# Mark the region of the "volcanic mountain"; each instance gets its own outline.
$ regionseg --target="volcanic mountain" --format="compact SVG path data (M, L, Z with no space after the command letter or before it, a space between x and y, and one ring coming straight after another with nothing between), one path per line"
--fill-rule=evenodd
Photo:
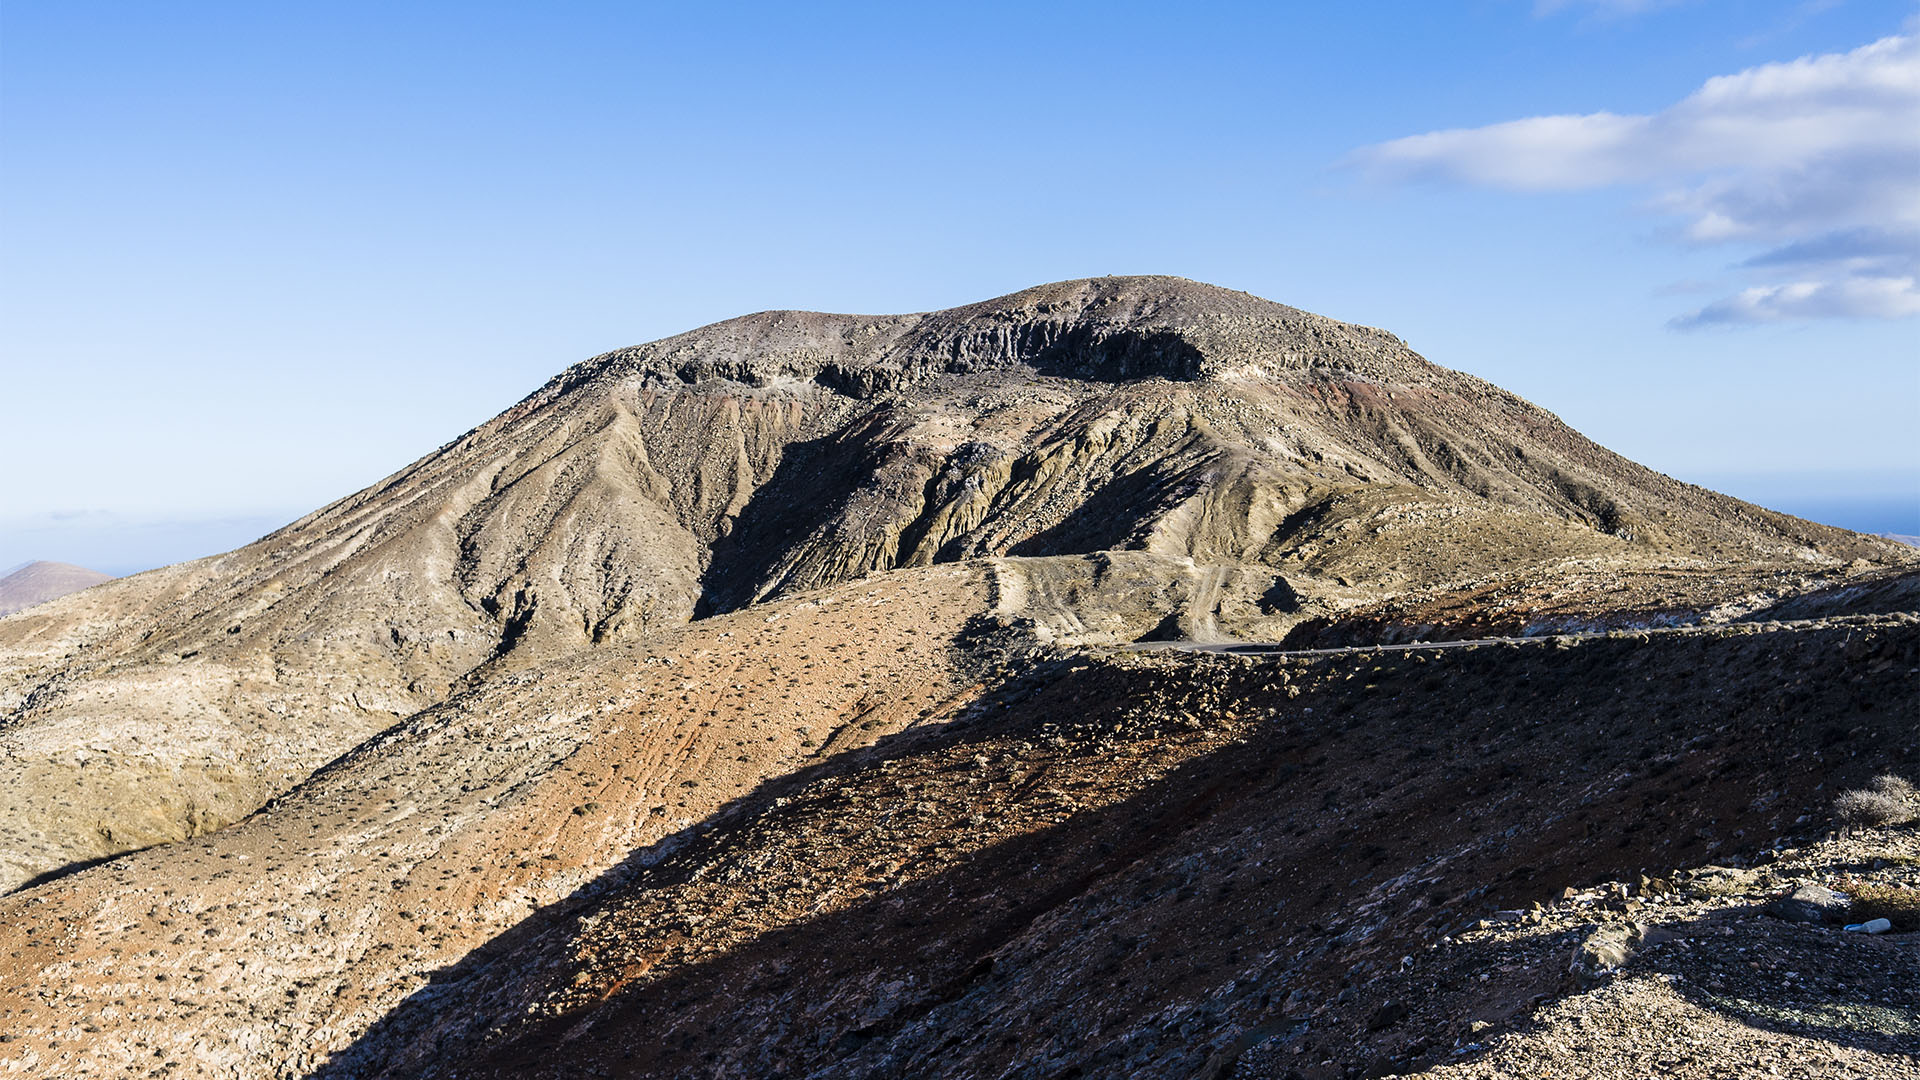
M1616 745L1604 670L1639 670L1647 681L1726 663L1727 621L1795 600L1858 623L1869 661L1908 664L1912 629L1864 597L1912 598L1913 549L1766 511L1633 465L1497 386L1428 363L1391 335L1179 278L1064 281L950 311L900 317L764 312L588 360L407 469L236 552L121 579L0 622L0 887L0 1025L25 1033L10 1051L31 1072L401 1075L432 1068L441 1047L492 1059L606 1020L605 1062L635 1053L634 1030L682 1032L642 1055L651 1074L833 1072L844 1059L877 1076L946 1038L932 1011L981 977L969 967L939 985L793 967L777 951L740 953L769 1003L751 1048L692 1049L723 1018L702 1012L731 949L860 911L895 928L869 940L1040 972L992 949L1042 947L1047 919L1210 850L1181 822L1197 806L1337 867L1290 934L1425 858L1307 818L1367 798L1385 819L1465 797L1453 760L1502 775L1614 767L1699 745L1691 720ZM1416 668L1361 679L1322 666L1242 678L1187 649L1611 631L1632 639ZM1673 818L1715 838L1770 821L1830 778L1761 761L1762 773L1684 772L1703 794ZM1526 845L1532 871L1496 891L1642 862L1551 829ZM1564 687L1567 740L1500 742L1489 709L1528 705L1528 673ZM921 917L888 904L941 888L980 907L980 942L914 937ZM1808 681L1835 677L1832 630L1801 628L1768 641ZM1154 976L1113 1016L1108 1048L1188 989ZM1904 668L1882 667L1855 694L1807 685L1801 704L1818 712L1897 695ZM1822 731L1767 721L1723 745L1825 754ZM1505 817L1428 838L1483 873ZM1404 750L1408 803L1370 793L1369 762ZM1065 873L1026 900L987 852ZM1512 803L1511 813L1570 822L1569 793L1557 784ZM1710 728L1749 697L1698 688L1686 707ZM777 1023L789 994L814 994L848 1016ZM1317 699L1378 721L1366 739L1343 741ZM1238 746L1276 770L1215 784ZM1262 788L1332 760L1333 788ZM730 884L764 878L774 893L687 891L711 872ZM857 865L838 866L818 844L840 820ZM1012 1050L980 1045L954 1075L1004 1066ZM1759 782L1781 794L1736 813L1732 791ZM690 1004L621 995L665 978ZM1618 782L1650 802L1682 773ZM1410 713L1403 693L1430 693L1445 707ZM1082 827L1088 848L1066 859L1061 838ZM1354 694L1392 685L1394 705ZM1161 831L1115 848L1130 827Z

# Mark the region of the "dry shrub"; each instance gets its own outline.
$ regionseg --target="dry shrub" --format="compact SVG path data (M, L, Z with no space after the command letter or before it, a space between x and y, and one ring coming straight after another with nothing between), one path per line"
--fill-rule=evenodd
M1849 878L1839 882L1836 887L1852 899L1848 917L1855 923L1866 922L1876 918L1886 918L1896 930L1920 930L1920 890L1901 886L1877 884Z
M1920 816L1920 790L1903 778L1891 773L1873 779L1867 788L1843 792L1835 799L1834 806L1840 817L1850 824L1876 826L1904 824Z
M1893 774L1884 774L1874 779L1869 786L1872 791L1902 800L1911 808L1920 814L1920 789L1903 777Z

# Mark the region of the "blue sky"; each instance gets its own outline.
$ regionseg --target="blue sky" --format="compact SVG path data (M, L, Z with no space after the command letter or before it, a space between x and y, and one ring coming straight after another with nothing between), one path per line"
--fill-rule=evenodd
M1920 295L1913 287L1920 214L1920 80L1914 3L1705 0L1479 0L1361 4L753 5L329 3L314 4L11 2L0 9L0 416L0 565L51 557L121 572L224 549L397 470L589 355L750 311L785 307L882 313L948 307L1050 280L1107 273L1178 273L1397 332L1431 359L1493 380L1556 412L1592 437L1659 470L1854 527L1920 532Z

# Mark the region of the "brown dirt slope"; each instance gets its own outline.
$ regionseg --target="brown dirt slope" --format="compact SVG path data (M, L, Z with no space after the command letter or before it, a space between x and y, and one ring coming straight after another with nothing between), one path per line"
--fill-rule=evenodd
M501 933L550 909L638 849L666 850L702 835L714 813L774 777L811 770L911 726L939 722L974 695L956 640L990 596L982 567L939 567L795 598L509 674L421 713L356 749L246 820L199 839L127 854L0 899L0 1067L38 1076L201 1075L262 1077L304 1074L412 993L432 993L434 972L494 948Z
M1468 1017L1529 1031L1574 990L1545 945L1525 964L1465 933L1487 916L1577 887L1729 859L1814 827L1832 790L1920 759L1920 617L1866 616L1423 651L1264 659L1044 645L1042 638L1074 624L1130 636L1144 609L1099 604L1105 582L1146 568L1095 558L993 561L893 572L502 675L377 737L242 823L184 843L135 852L0 899L0 1063L32 1076L789 1075L1270 1075L1329 1076L1479 1059ZM1816 1032L1823 1044L1872 1065L1915 1052L1902 1035ZM1752 1016L1701 997L1699 1008L1747 1027Z
M679 846L639 851L592 885L449 969L320 1070L319 1076L1350 1076L1475 1061L1577 1063L1579 1013L1617 1018L1640 1006L1570 976L1566 957L1590 922L1627 919L1598 903L1609 881L1686 880L1676 869L1732 861L1823 826L1832 789L1920 763L1920 620L1910 615L1399 653L1257 660L1172 654L1070 654L1019 664L960 718L891 741L839 769L782 782L735 806ZM1687 1076L1740 1075L1753 1062L1816 1049L1869 1075L1907 1076L1920 1049L1920 1027L1860 1022L1919 1011L1912 937L1818 946L1797 984L1755 988L1746 945L1786 946L1756 914L1674 907L1666 923L1710 925L1711 942L1669 947L1655 966L1688 981L1663 984L1692 1017L1636 1034L1638 1047ZM1525 949L1490 931L1503 910L1535 928ZM1681 1030L1751 1032L1745 1041L1689 1045ZM1523 909L1595 886L1545 919ZM1790 877L1747 876L1760 900ZM1642 919L1670 910L1633 899ZM1870 1008L1842 1023L1858 992ZM1723 924L1747 939L1719 944Z
M213 1075L271 1076L308 1070L448 966L502 947L501 935L598 878L637 849L668 850L708 831L714 814L745 794L857 760L862 748L907 729L942 724L973 702L999 644L1079 637L1129 641L1221 585L1153 555L1121 553L1080 559L1009 559L906 570L766 604L498 676L373 738L246 820L190 842L147 849L35 883L0 903L0 1063L52 1077L195 1068Z
M1552 1028L1565 967L1474 948L1463 928L1574 886L1735 858L1814 823L1832 789L1914 766L1920 617L1866 616L1423 651L1263 659L1051 646L1076 626L1130 639L1151 615L1211 592L1210 575L1155 572L1138 556L1001 560L897 571L500 675L369 742L243 822L188 842L129 854L0 899L0 1062L32 1076L777 1075L1189 1075L1270 1061L1314 1077L1463 1060L1463 1018ZM1912 1052L1908 1044L1843 1028L1818 1038L1870 1064ZM1120 581L1188 581L1135 607Z
M773 311L580 363L501 415L389 478L241 550L56 601L0 623L0 783L24 795L0 805L0 888L116 852L201 834L239 819L341 753L460 690L543 661L879 571L980 557L1144 553L1203 588L1145 628L1162 636L1276 636L1292 623L1422 590L1459 590L1501 575L1593 579L1676 567L1712 583L1692 599L1701 608L1761 592L1782 595L1917 558L1911 549L1770 513L1645 470L1585 440L1547 413L1478 379L1430 365L1389 334L1178 278L1108 278L1052 284L952 311L884 318Z

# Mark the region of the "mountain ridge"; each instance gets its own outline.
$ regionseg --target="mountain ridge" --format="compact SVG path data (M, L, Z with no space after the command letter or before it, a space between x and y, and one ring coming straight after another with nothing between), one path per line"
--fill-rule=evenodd
M894 568L1003 557L1048 558L1131 550L1201 568L1212 610L1163 610L1169 633L1278 639L1293 626L1422 590L1473 589L1492 579L1546 575L1574 581L1570 613L1616 606L1601 586L1624 568L1730 567L1687 604L1705 611L1740 593L1779 595L1845 575L1856 560L1901 566L1912 550L1785 517L1659 476L1584 439L1551 414L1477 378L1430 364L1390 335L1182 278L1136 277L1057 282L952 310L907 316L751 315L583 361L436 452L235 552L145 575L0 627L0 768L31 789L72 791L67 809L18 805L0 811L0 884L19 882L72 862L201 833L241 817L350 747L451 694L539 661ZM75 764L73 731L96 732L108 751Z

